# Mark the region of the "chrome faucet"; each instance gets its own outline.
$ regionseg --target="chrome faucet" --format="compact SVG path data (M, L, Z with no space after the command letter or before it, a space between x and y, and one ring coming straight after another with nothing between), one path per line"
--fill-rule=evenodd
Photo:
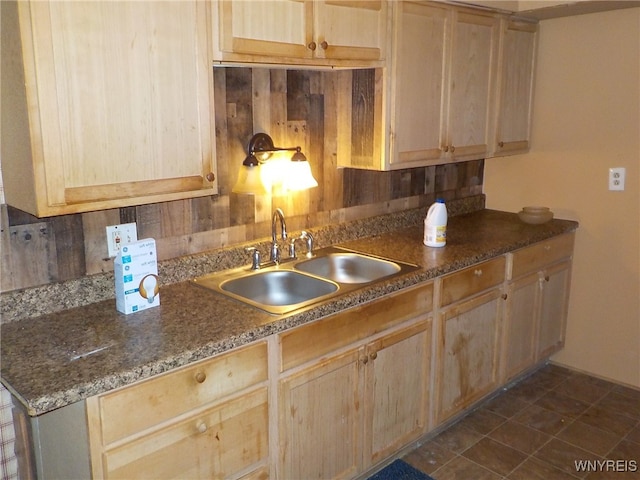
M306 253L306 257L309 258L313 257L314 239L312 235L308 232L303 230L299 237L291 239L289 247L289 254L290 258L296 258L297 256L295 244L297 240L304 240L306 243L307 252Z
M270 256L270 260L279 263L281 258L280 252L280 248L277 242L277 233L276 228L278 219L280 220L281 226L281 236L282 240L286 240L287 236L286 225L283 211L279 208L276 208L273 214L272 219L272 242Z

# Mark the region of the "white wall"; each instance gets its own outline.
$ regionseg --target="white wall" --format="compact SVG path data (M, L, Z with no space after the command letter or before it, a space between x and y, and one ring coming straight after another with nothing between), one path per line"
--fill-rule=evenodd
M577 235L566 346L554 359L561 364L640 388L640 161L640 8L541 21L532 133L532 150L526 155L486 160L485 187L488 208L517 211L524 205L545 205L551 207L557 217L577 220L581 223ZM609 167L627 167L626 191L609 192L607 179Z

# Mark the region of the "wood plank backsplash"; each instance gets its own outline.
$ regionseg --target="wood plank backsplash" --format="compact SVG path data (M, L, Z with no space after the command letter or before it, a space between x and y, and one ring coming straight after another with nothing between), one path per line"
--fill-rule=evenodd
M1 212L1 261L0 290L6 291L76 278L113 269L113 261L107 257L105 226L119 223L137 222L139 238L156 238L160 260L196 253L223 246L269 237L272 210L278 206L284 210L290 231L429 205L438 196L451 200L482 194L483 160L385 172L338 168L338 155L350 154L356 158L379 154L379 133L375 121L376 70L319 71L229 67L215 67L214 76L218 195L214 196L40 219L5 205ZM258 132L267 132L279 146L300 145L308 158L320 187L290 195L254 196L232 194L231 190L251 136ZM338 145L338 130L350 127L351 145Z

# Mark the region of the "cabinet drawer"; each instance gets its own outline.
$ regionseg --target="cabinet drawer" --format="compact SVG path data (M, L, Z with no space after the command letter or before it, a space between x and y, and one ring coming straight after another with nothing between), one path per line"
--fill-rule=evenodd
M121 478L126 479L143 478L164 479L197 478L227 478L261 461L266 461L268 454L268 418L267 387L262 387L254 392L206 410L147 435L109 450L104 455L104 467L109 479Z
M348 310L284 333L280 336L281 348L281 372L317 357L373 335L411 318L430 312L433 304L433 283L424 284Z
M472 266L458 272L442 277L442 288L441 305L445 306L500 284L504 281L505 273L506 258L502 256L495 259Z
M531 246L520 249L512 253L512 265L511 278L516 278L527 273L539 270L545 266L565 258L569 258L573 252L575 233L570 233L537 243Z
M267 347L265 341L224 354L98 397L100 418L102 423L102 444L106 445L198 407L243 389L267 379Z

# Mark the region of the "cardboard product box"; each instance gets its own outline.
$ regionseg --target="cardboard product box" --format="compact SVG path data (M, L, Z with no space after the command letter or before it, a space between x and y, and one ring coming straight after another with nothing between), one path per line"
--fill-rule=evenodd
M156 244L154 239L148 238L124 245L114 260L115 287L116 293L116 307L119 312L127 314L148 309L160 305Z

